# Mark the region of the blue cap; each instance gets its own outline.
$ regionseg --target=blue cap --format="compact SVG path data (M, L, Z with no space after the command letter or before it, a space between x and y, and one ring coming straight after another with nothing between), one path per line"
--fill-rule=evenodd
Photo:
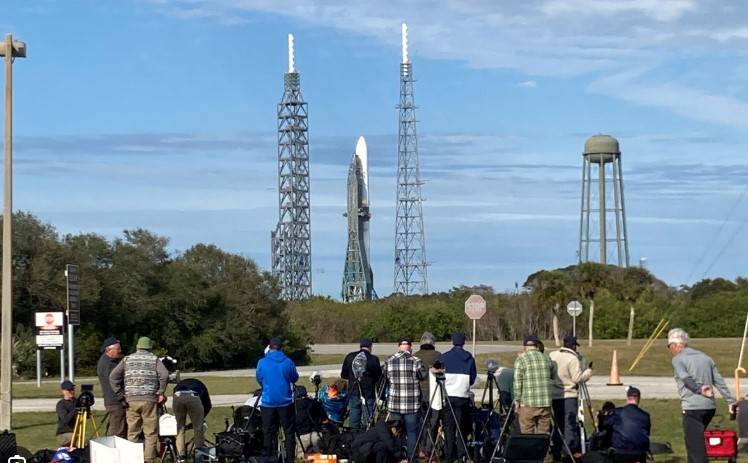
M373 345L372 340L368 338L362 338L360 341L359 346L363 348L367 348L371 349Z
M62 390L73 390L75 387L74 383L71 381L69 380L65 380L61 383L60 388Z
M113 337L107 337L102 344L102 351L105 351L109 346L120 343L120 342L117 338Z
M529 335L524 338L523 346L536 346L540 343L540 339L537 336L533 335Z
M571 347L580 346L576 337L571 335L568 335L564 337L563 341L564 347L571 348Z
M281 338L277 337L274 337L270 339L269 344L272 349L280 349L282 346L282 342Z
M466 341L466 336L462 333L457 332L459 333L453 333L451 337L452 341L452 344L456 346L464 346L464 345Z

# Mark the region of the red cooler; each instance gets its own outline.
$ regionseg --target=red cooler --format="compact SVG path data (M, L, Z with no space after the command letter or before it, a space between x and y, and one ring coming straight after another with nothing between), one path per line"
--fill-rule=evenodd
M737 434L735 430L727 429L713 429L705 431L704 436L708 459L723 459L732 462L737 462Z

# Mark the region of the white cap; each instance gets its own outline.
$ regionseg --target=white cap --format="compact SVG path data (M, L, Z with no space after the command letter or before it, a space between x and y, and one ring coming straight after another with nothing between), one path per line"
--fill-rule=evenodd
M674 328L668 331L668 345L673 344L682 344L686 345L690 342L690 338L687 332L680 328Z

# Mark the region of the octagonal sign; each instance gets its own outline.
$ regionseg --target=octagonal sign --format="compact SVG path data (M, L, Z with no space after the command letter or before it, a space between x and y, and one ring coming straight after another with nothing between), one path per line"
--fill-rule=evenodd
M478 295L472 295L465 301L465 313L470 319L475 320L481 319L485 315L486 311L486 302L482 296Z

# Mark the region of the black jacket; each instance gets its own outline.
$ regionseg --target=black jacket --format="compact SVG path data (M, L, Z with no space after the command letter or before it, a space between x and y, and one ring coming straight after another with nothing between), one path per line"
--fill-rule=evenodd
M611 448L619 450L632 451L646 453L649 449L649 437L651 429L650 415L634 404L629 404L623 407L616 408L614 412L610 415L605 417L601 428L609 431L611 435Z
M203 408L204 416L207 416L212 407L212 405L207 387L200 380L189 378L180 381L174 388L174 392L183 391L191 391L197 394L201 401Z
M120 404L120 401L114 392L110 384L109 377L111 372L119 363L122 359L112 359L105 354L102 354L97 364L97 373L105 405L107 406Z
M73 431L76 418L76 399L67 400L61 399L56 406L56 412L58 420L57 424L56 435L67 433L72 433Z
M362 348L361 350L349 353L345 358L342 366L341 377L349 382L349 394L359 394L358 383L352 371L352 364L353 360L358 353L362 351L366 353L367 361L366 370L361 381L361 389L366 399L375 399L376 386L382 375L381 365L377 356Z
M433 345L427 344L422 344L419 351L415 352L414 356L420 359L425 367L429 370L440 358L441 354ZM427 374L425 378L420 381L420 385L423 401L428 401L430 397L429 394L429 375Z
M390 461L399 461L405 458L405 453L402 445L402 441L399 437L393 436L384 421L380 421L367 431L361 434L355 438L351 446L353 450L355 461L366 462L371 456L372 449L376 443L382 443L387 453Z

